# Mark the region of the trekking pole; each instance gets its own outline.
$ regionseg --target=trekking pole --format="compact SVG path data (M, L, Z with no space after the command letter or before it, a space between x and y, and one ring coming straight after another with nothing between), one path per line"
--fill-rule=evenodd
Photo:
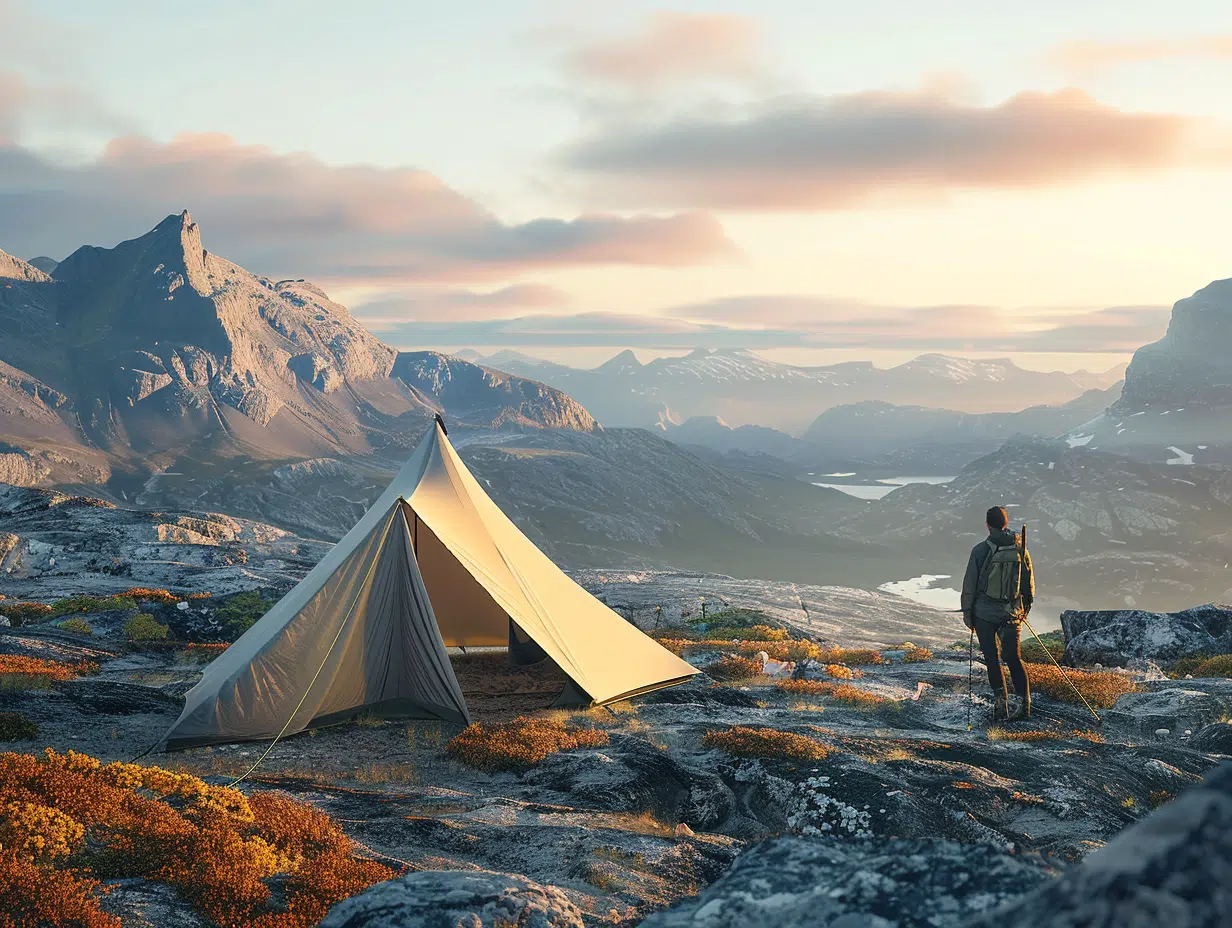
M970 629L969 654L968 691L967 710L967 729L969 733L972 729L972 724L971 720L974 697L973 690L973 658L974 628Z
M1023 621L1027 626L1032 635L1045 653L1060 672L1062 676L1070 687L1100 724L1102 724L1102 719L1078 689L1062 667L1051 654L1031 625L1024 614Z

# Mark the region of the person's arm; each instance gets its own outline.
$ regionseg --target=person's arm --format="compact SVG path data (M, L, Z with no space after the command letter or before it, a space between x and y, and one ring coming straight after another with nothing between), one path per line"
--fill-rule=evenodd
M976 557L976 548L970 555L963 582L960 603L964 624L970 629L974 629L974 609L978 588L980 566Z
M1035 594L1035 582L1032 562L1029 552L1024 550L1024 574L1020 587L1020 591L1024 612L1028 614L1031 610Z

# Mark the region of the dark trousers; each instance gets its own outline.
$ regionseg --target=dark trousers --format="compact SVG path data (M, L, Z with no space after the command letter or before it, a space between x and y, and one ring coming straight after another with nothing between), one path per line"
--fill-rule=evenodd
M1002 658L1008 666L1016 694L1025 698L1029 693L1029 683L1020 652L1020 626L1019 622L1009 621L998 624L976 619L975 630L986 664L990 684L995 694L1005 693L1005 682L1001 664Z

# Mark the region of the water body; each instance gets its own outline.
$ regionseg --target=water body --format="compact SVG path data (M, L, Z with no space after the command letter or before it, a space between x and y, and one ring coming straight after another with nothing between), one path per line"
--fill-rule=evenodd
M952 579L950 575L922 575L906 580L889 582L879 586L878 590L907 598L924 605L943 610L956 610L960 608L960 591L946 586L937 586L940 582Z
M839 490L851 496L866 500L879 500L897 488L911 484L921 484L940 485L948 483L955 479L953 476L899 476L879 479L871 483L839 483L814 481L814 485ZM856 476L853 474L827 475L832 477L845 476Z

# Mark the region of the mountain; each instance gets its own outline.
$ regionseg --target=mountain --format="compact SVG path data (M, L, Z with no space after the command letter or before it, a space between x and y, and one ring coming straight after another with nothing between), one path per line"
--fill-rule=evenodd
M1232 279L1215 281L1174 305L1169 326L1162 340L1140 347L1127 368L1122 396L1106 412L1070 431L1069 439L1077 447L1112 451L1145 460L1168 464L1213 463L1232 465Z
M984 513L990 505L1006 505L1012 523L1029 522L1029 547L1036 563L1040 602L1079 604L1088 609L1136 607L1166 611L1178 602L1198 603L1222 600L1232 586L1227 566L1232 557L1232 474L1226 468L1195 466L1183 469L1070 445L1062 440L1015 439L965 467L952 482L942 486L912 485L897 489L841 523L835 531L857 540L928 552L928 573L950 575L950 584L959 584L970 548L984 536Z
M53 276L5 254L0 265L0 438L9 443L0 452L22 456L35 482L62 478L97 484L101 471L138 474L170 465L180 457L282 459L400 449L435 411L481 425L593 429L596 422L576 401L545 385L431 352L399 352L379 341L317 287L302 279L277 281L255 275L203 248L200 229L186 212L166 218L147 234L109 249L85 246L55 266ZM88 463L73 476L74 460ZM17 463L0 471L13 477Z
M1105 390L1091 390L1063 405L1032 407L1018 412L977 414L872 401L833 407L818 417L800 439L763 426L731 426L718 417L693 417L678 425L666 421L662 426L664 436L677 443L723 455L727 465L800 476L839 472L860 474L861 478L900 475L953 475L970 462L997 449L1006 439L1019 434L1053 438L1101 413L1120 395L1118 386Z
M1094 385L1109 387L1120 378L1117 368L1102 374L1041 373L1018 368L1011 360L972 360L929 354L890 369L880 369L865 361L806 368L771 361L747 350L698 349L682 357L660 358L643 365L628 349L593 370L580 370L533 359L508 351L485 359L485 363L524 376L533 376L576 397L605 425L648 427L667 420L679 424L694 416L717 416L734 425L761 425L788 432L801 432L823 411L834 406L872 400L898 404L908 403L953 409L971 413L1018 410L1030 405L1066 403Z

